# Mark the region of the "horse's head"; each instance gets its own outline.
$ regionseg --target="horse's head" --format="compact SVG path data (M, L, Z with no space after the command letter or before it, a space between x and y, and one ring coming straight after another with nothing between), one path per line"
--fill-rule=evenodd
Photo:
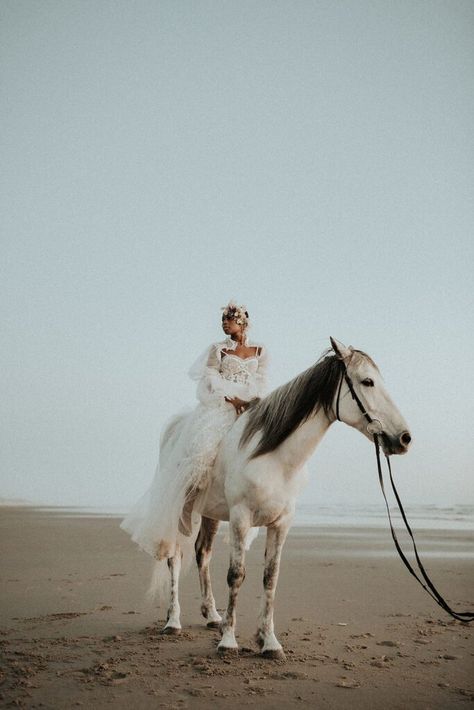
M338 408L340 420L360 431L372 441L374 432L380 431L383 451L386 455L406 453L412 440L407 424L388 394L377 366L367 354L346 346L331 337L331 344L336 355L344 365L353 387L356 395L359 399L363 408L374 422L370 424L352 395L349 384L344 378L344 369L341 364L341 374L342 380L341 387L336 390L333 406L334 413Z

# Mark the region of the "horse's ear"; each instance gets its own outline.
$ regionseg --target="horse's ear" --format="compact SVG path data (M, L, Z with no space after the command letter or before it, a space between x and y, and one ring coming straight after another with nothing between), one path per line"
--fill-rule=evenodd
M331 337L330 338L331 345L335 353L339 359L343 360L350 359L352 355L353 351L349 348L344 345L340 342Z

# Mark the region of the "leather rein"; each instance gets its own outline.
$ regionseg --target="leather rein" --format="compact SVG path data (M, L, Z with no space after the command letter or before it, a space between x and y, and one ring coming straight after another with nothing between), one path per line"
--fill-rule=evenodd
M436 588L427 573L419 556L413 533L409 524L393 479L389 456L385 454L391 486L394 494L407 531L411 539L418 570L422 577L413 568L402 549L393 526L390 510L386 494L381 462L379 437L384 437L383 426L379 419L370 417L354 388L353 383L347 371L347 366L341 359L342 369L336 401L336 417L338 421L342 421L339 415L339 402L343 380L347 385L350 393L367 422L367 432L373 436L375 448L379 481L386 507L391 533L397 552L410 573L433 599L441 607L456 620L467 623L472 622L474 618L474 612L458 612L452 609Z

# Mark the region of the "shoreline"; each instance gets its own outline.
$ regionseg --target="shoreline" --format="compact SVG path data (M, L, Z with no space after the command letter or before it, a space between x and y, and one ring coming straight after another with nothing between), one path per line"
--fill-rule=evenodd
M325 542L323 546L315 548L315 554L347 555L361 557L398 557L390 532L388 520L384 524L377 522L368 523L363 518L356 523L352 521L343 523L325 520L312 523L295 521L290 530L289 537L316 538ZM412 527L421 557L443 559L456 558L460 560L474 560L474 529L468 526L459 528L437 526L417 528ZM108 513L101 510L94 511L78 506L38 506L34 505L22 506L7 505L4 509L28 515L49 516L59 520L79 519L84 520L105 520L122 521L123 513ZM414 559L412 544L401 520L393 518L394 526L401 545L408 559ZM228 527L226 522L222 522L217 535L219 540L226 536ZM265 528L259 528L258 539L265 536ZM346 546L348 540L351 544L350 551ZM0 515L4 507L0 506Z
M292 528L318 529L325 528L383 529L389 524L385 506L363 506L349 507L335 512L335 506L308 506L303 504L296 512ZM462 533L474 533L474 506L458 504L448 508L441 508L432 505L424 506L407 506L407 516L413 529L422 532L456 531ZM39 513L78 517L103 518L123 518L129 512L120 506L82 506L43 504L0 500L0 511L4 509L33 510ZM403 525L397 506L392 506L390 510L394 523ZM314 510L312 515L305 511L308 507ZM457 511L450 516L449 512Z

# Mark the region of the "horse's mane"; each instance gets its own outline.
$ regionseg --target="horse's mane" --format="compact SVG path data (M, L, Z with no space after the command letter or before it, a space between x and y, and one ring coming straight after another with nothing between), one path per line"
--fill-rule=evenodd
M329 348L315 364L250 407L248 411L248 418L238 446L244 446L257 432L262 431L261 439L249 458L253 458L273 451L282 443L304 422L321 409L327 414L331 408L342 373L342 362ZM352 351L367 358L375 365L369 356L358 350Z

